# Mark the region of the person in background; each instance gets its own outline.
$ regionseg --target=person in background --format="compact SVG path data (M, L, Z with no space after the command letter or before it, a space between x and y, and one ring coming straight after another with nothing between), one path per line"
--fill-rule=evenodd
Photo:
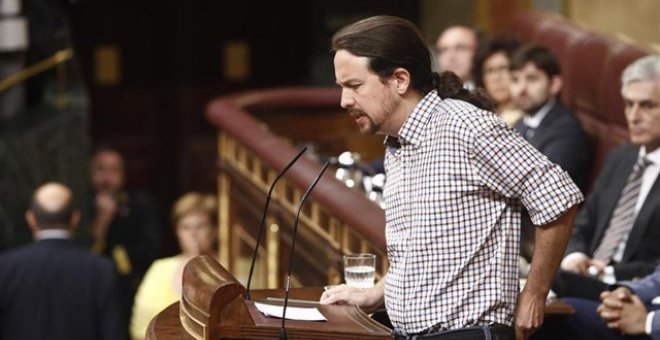
M508 36L498 36L487 40L480 45L475 56L473 65L474 81L476 87L484 88L486 92L493 101L495 105L495 111L508 125L513 126L522 117L523 112L517 108L511 91L512 77L510 68L512 55L521 45L519 41L512 37Z
M215 250L217 211L217 199L212 195L192 192L184 195L175 202L171 215L172 224L174 227L181 252L176 256L156 260L148 270L136 294L133 309L130 331L132 339L143 339L148 325L152 318L168 306L181 298L183 269L187 262L192 258L199 255L215 255Z
M34 242L7 252L0 256L0 339L8 340L56 339L69 340L106 339L110 340L125 339L121 327L119 310L116 295L116 273L110 261L74 244L70 238L79 221L80 212L72 207L72 192L60 183L50 182L39 187L34 194L30 208L26 213L26 220L33 234Z
M527 141L535 147L551 161L561 166L571 177L584 194L591 165L591 151L589 139L583 130L580 122L572 111L561 103L558 97L563 85L562 78L559 65L554 55L545 47L533 45L528 45L519 49L511 59L512 81L511 90L517 106L524 112L523 118L516 123L515 127Z
M479 44L480 34L475 27L465 24L454 24L445 28L438 37L436 43L437 64L441 72L448 71L455 73L461 80L465 88L471 90L475 88L472 76L472 64L475 53Z
M119 276L119 298L123 324L122 328L128 338L129 323L134 297L141 280L147 269L158 255L160 247L160 222L155 204L150 196L144 192L124 189L125 179L124 159L121 154L113 148L101 147L96 150L91 157L90 173L94 195L94 204L91 230L94 251L111 259Z
M625 105L625 113L630 135L630 142L616 147L608 157L590 195L576 217L573 232L559 273L552 288L560 296L572 296L596 300L607 285L622 280L631 280L650 274L660 262L660 129L660 55L652 55L637 60L628 66L621 75L622 93Z

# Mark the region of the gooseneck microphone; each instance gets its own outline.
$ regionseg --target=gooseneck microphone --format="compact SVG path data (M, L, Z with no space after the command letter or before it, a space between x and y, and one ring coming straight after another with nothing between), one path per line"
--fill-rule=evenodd
M302 197L299 204L293 226L292 242L291 249L289 256L288 276L287 277L285 295L282 314L282 321L279 338L283 340L287 338L285 327L286 313L288 303L291 275L294 257L297 232L297 228L301 211L302 208L308 196L314 188L328 167L329 162L325 162L323 167L317 176L308 188Z
M250 287L256 260L262 237L263 232L265 227L265 222L272 193L277 183L280 179L291 167L304 153L308 149L305 145L296 155L278 174L272 183L268 192L263 213L261 220L260 227L254 251L250 268L248 280L246 290L246 299L251 301Z

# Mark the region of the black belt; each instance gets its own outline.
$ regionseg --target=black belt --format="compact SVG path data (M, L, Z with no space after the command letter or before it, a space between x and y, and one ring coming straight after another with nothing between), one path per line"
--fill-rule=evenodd
M515 331L513 327L497 324L486 326L480 326L470 327L425 334L407 335L407 336L395 334L395 340L476 340L515 340Z

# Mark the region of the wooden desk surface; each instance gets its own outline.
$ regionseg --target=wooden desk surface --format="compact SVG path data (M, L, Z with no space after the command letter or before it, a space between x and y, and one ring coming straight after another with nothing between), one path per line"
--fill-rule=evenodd
M165 309L154 318L148 328L149 336L146 338L153 339L175 339L190 340L194 339L185 331L181 325L179 315L179 302L177 301ZM290 299L314 301L318 301L323 291L322 287L308 287L292 289L290 293ZM552 315L573 314L575 311L571 306L558 299L554 299L547 302L545 311L547 315ZM255 301L266 299L268 297L284 297L284 292L281 290L256 290L252 292L252 296Z

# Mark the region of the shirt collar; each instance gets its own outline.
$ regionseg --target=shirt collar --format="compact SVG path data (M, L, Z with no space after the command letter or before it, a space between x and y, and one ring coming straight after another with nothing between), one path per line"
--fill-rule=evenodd
M45 229L43 230L39 230L36 234L35 240L54 239L70 239L71 236L69 231L61 229Z
M657 166L660 165L660 148L657 148L653 151L649 153L646 152L645 146L641 146L639 152L639 157L646 157L646 159L650 161L652 164Z
M390 146L395 145L405 145L409 144L413 146L417 146L423 138L423 133L432 115L436 110L438 103L442 101L436 90L432 90L418 103L408 118L401 127L398 134L398 138L387 136L385 140L385 144Z
M537 128L541 124L542 120L546 117L548 113L554 105L556 101L553 97L544 105L537 111L537 113L532 116L528 115L523 115L523 120L524 124L531 128Z

